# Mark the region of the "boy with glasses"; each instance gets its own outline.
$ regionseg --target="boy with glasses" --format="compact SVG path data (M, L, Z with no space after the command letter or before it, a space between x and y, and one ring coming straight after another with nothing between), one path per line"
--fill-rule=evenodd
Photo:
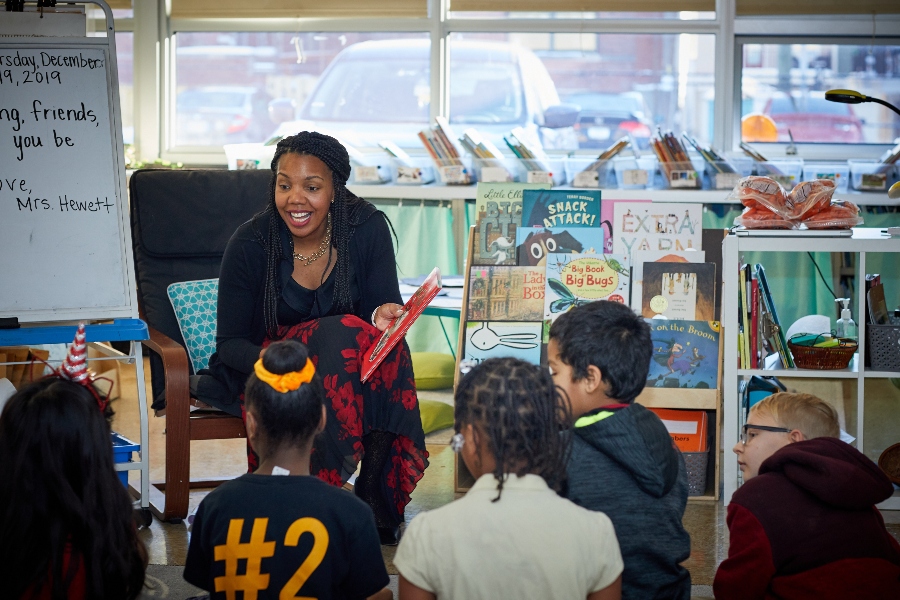
M883 519L874 505L891 496L894 486L873 462L851 446L838 439L840 431L835 410L829 404L810 394L777 393L759 402L751 410L739 442L733 448L746 483L733 495L727 515L730 538L729 556L718 568L714 583L715 597L728 599L775 598L850 598L863 599L900 598L900 545L885 529Z

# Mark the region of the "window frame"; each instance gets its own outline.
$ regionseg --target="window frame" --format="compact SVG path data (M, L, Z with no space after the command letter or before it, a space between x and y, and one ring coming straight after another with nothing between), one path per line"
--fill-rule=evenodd
M116 20L117 29L135 31L135 139L141 157L160 157L166 160L198 165L222 165L226 163L224 150L213 147L171 146L169 133L174 114L174 91L175 75L174 52L175 35L180 32L228 31L291 32L427 32L431 40L431 118L447 114L449 87L447 44L450 34L461 32L542 33L711 34L715 36L716 60L714 75L714 134L710 143L721 150L736 150L740 141L741 68L744 43L843 43L862 44L875 39L879 43L896 44L900 38L900 15L849 15L786 17L736 17L735 0L715 0L715 18L700 20L651 19L616 19L450 18L449 0L428 0L428 17L377 20L346 18L314 19L171 19L167 13L167 0L142 0L134 6L135 18ZM873 158L879 156L890 144L862 144L857 147L838 144L797 144L801 157L811 159ZM807 30L816 32L816 36L798 37L796 23L801 17ZM774 155L783 152L787 144L770 144Z

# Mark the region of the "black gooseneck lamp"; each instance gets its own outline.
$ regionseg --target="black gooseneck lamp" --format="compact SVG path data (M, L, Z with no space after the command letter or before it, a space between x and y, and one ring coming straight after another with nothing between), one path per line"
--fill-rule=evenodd
M879 104L889 108L900 115L900 109L893 105L885 101L873 97L867 96L855 90L839 89L834 89L825 92L825 99L829 101L850 104L857 104L871 102Z
M893 105L885 101L865 95L855 90L839 89L834 89L825 92L825 99L829 101L850 104L857 104L871 102L879 104L889 108L900 115L900 109ZM890 199L900 199L900 182L896 182L890 189L888 193Z

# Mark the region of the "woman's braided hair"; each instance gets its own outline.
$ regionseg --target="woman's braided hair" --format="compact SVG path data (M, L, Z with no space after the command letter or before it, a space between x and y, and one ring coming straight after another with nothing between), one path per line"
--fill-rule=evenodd
M571 441L569 432L570 408L568 400L556 387L548 370L516 358L489 358L474 368L461 380L455 395L455 419L457 432L466 424L472 424L487 439L488 447L496 459L496 466L493 473L498 482L498 496L493 501L499 500L506 474L524 475L530 473L540 475L555 491L560 491L564 482Z
M349 155L345 147L333 137L316 132L304 132L282 139L278 144L271 165L272 175L269 191L269 201L267 207L254 217L254 221L265 216L270 217L267 236L257 230L257 235L265 247L267 259L264 302L264 322L267 336L272 340L277 334L277 306L279 297L277 275L277 266L284 256L280 232L287 228L277 210L275 203L275 190L279 160L286 153L314 156L319 159L331 170L334 192L334 199L330 206L332 225L332 240L328 255L330 263L334 249L338 252L335 277L335 304L340 314L353 311L353 304L350 287L350 260L349 243L354 227L359 224L360 213L365 203L346 188L351 170ZM322 274L323 283L327 269Z

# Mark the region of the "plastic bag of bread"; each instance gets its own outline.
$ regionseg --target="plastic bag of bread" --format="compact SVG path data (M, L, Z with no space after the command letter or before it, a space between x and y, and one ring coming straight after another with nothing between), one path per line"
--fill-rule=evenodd
M834 181L827 179L819 179L798 183L792 190L788 196L789 215L785 215L792 219L805 219L825 210L829 207L836 188Z
M748 229L793 229L797 228L797 224L789 220L785 219L780 215L757 203L756 205L745 208L741 215L735 218L734 225L738 226L742 226Z
M808 229L848 229L854 227L863 223L863 219L859 215L859 209L854 203L842 200L836 200L831 202L828 207L812 215L805 217L802 222Z
M746 207L752 208L761 205L776 213L781 213L786 210L788 201L785 191L778 182L768 177L756 176L748 176L740 179L733 190L725 200L733 202L740 202Z

